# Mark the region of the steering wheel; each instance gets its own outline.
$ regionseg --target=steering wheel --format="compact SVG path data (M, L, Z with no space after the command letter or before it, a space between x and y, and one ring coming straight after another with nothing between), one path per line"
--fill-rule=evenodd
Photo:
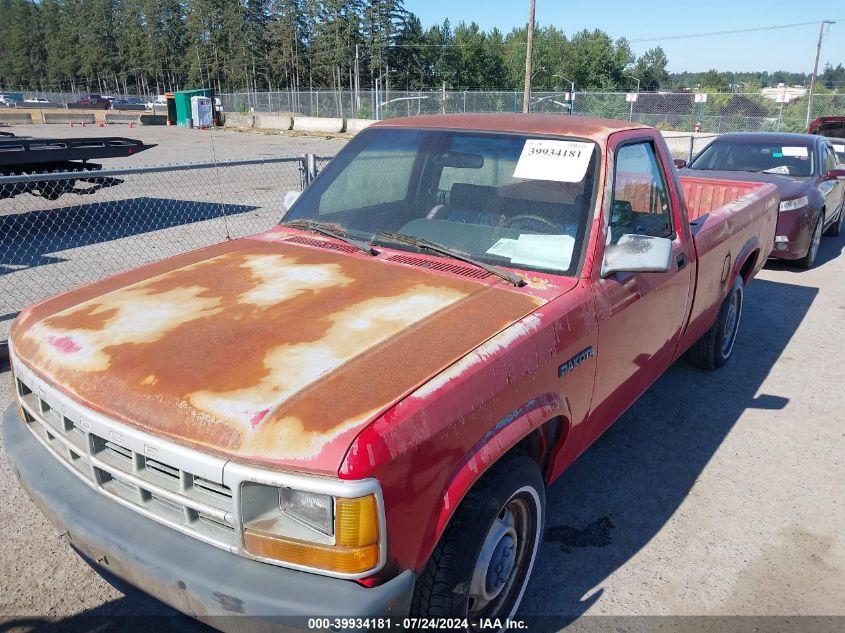
M509 219L507 225L508 227L512 227L514 223L520 220L530 220L541 224L550 228L552 233L561 233L561 228L546 218L535 214L519 214Z

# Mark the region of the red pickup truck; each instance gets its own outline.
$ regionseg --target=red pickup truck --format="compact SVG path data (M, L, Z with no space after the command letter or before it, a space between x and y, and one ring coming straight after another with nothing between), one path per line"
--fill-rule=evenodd
M772 247L779 200L774 185L679 178L659 132L628 122L549 115L423 116L379 123L351 140L271 231L160 261L47 300L22 312L13 325L10 348L17 402L3 417L4 448L23 486L79 553L108 576L124 580L184 612L227 630L242 625L232 614L282 617L373 616L454 617L467 628L516 614L543 537L545 489L683 353L700 366L716 369L729 359L738 330L745 286L764 264ZM293 619L287 625L331 627L334 619Z

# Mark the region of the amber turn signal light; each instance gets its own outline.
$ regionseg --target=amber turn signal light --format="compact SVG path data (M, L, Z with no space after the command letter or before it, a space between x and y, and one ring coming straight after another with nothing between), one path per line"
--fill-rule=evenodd
M354 575L364 573L377 567L379 562L379 534L378 507L374 495L357 498L339 498L335 500L335 545L329 545L297 539L246 526L244 532L245 549L251 554L285 563L342 574Z

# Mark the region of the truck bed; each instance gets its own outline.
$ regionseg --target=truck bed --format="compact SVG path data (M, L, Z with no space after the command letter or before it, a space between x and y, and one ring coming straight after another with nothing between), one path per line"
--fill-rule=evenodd
M707 179L681 176L680 179L687 206L689 221L695 220L715 210L730 204L752 193L760 187L760 183Z
M696 290L687 327L679 352L683 352L705 332L713 322L723 300L730 288L728 283L738 262L744 261L747 254L757 251L749 269L742 271L746 282L763 266L773 247L779 201L778 189L772 184L734 181L723 181L681 176L680 181L686 200L693 238L698 258L696 273Z

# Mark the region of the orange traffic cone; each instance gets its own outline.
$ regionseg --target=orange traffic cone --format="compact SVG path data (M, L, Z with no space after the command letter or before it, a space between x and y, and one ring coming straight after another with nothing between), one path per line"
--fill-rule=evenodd
M129 128L134 128L134 123L130 121L129 124Z
M82 123L82 127L85 128L86 126L86 124L84 120Z
M98 127L102 128L106 126L105 125L104 122L100 122L98 125Z

